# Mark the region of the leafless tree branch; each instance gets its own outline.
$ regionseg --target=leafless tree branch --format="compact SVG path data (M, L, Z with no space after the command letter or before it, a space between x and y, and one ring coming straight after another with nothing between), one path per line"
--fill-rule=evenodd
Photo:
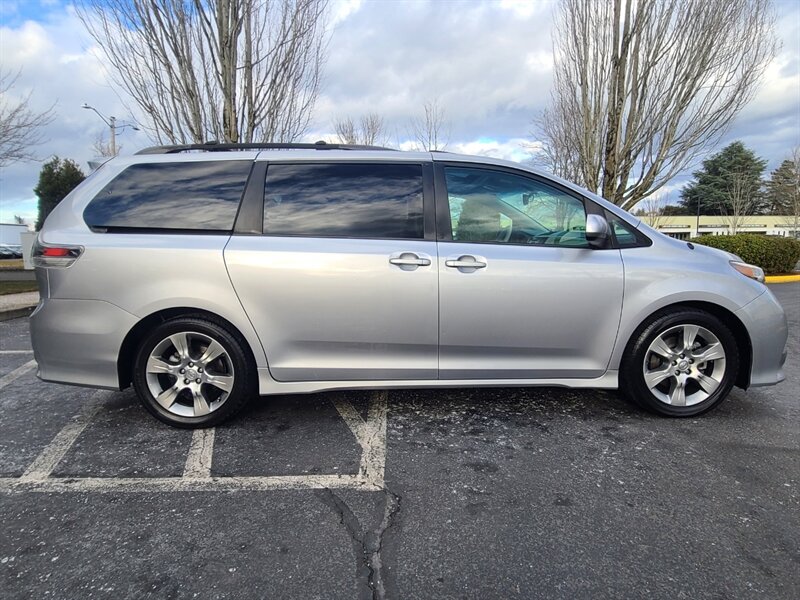
M339 143L346 144L381 145L386 145L388 138L385 129L384 121L383 117L376 113L372 112L364 115L356 122L350 117L337 118L334 122L334 130L338 139Z
M764 70L777 51L773 17L768 0L562 0L556 15L554 31L555 79L550 106L535 122L538 135L545 145L544 155L557 173L574 179L627 209L657 190L691 163L698 154L719 140L738 111L752 98Z
M412 119L410 125L410 135L415 141L418 148L423 151L440 151L446 149L449 139L449 130L450 126L447 120L444 108L440 106L438 100L436 99L423 103L424 116Z
M0 71L0 168L17 162L35 160L34 147L46 141L41 130L55 118L53 107L43 112L37 112L29 109L31 92L15 99L9 96L18 79L19 73L14 74Z
M145 115L143 126L153 140L159 143L198 143L213 139L226 142L294 141L307 129L318 93L327 49L327 0L81 0L77 13L112 65L114 82L131 97Z

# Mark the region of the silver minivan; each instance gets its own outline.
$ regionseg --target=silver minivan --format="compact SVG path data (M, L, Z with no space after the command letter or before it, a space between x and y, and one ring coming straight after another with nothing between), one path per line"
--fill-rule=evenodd
M133 385L144 406L157 418L176 427L210 427L234 415L252 396L361 388L509 386L565 386L577 388L621 388L627 397L650 410L666 416L693 417L721 403L734 385L745 388L782 382L788 326L782 308L764 284L763 271L727 253L664 236L616 206L568 182L515 163L439 152L421 153L328 144L207 145L155 147L105 163L54 209L39 233L33 255L42 299L29 321L38 374L43 380L114 389Z

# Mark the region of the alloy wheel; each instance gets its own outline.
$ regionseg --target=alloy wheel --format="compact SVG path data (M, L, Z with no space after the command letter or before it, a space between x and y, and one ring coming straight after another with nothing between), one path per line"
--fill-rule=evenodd
M692 406L707 400L722 384L726 370L726 354L722 343L711 331L699 325L687 323L671 327L656 336L650 344L644 358L643 373L645 383L655 398L664 403L673 406Z
M148 358L146 366L146 382L149 390L156 402L164 409L173 414L185 417L201 417L219 409L229 397L234 385L234 372L233 363L227 350L217 341L202 332L175 332L155 345Z

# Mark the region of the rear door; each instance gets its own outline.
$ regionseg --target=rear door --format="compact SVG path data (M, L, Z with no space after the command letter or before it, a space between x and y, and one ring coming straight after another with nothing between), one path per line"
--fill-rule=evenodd
M440 314L440 379L589 378L601 376L606 370L618 331L623 289L623 268L619 249L590 249L585 237L586 210L600 210L588 201L545 180L516 171L472 166L468 164L437 165L436 197L439 232Z
M438 319L437 255L434 228L432 168L430 163L418 162L274 162L267 165L257 227L233 236L225 250L225 259L234 286L264 346L271 375L279 381L435 379L437 375ZM264 177L264 163L254 168L255 177ZM253 212L252 203L241 210Z

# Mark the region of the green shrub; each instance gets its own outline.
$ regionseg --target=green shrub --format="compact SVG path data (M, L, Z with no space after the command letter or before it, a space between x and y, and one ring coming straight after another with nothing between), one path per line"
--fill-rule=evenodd
M721 235L720 236L704 235L690 240L693 242L720 249L737 255L744 261L760 267L768 274L776 274L792 272L800 257L800 241L782 237L753 234Z

